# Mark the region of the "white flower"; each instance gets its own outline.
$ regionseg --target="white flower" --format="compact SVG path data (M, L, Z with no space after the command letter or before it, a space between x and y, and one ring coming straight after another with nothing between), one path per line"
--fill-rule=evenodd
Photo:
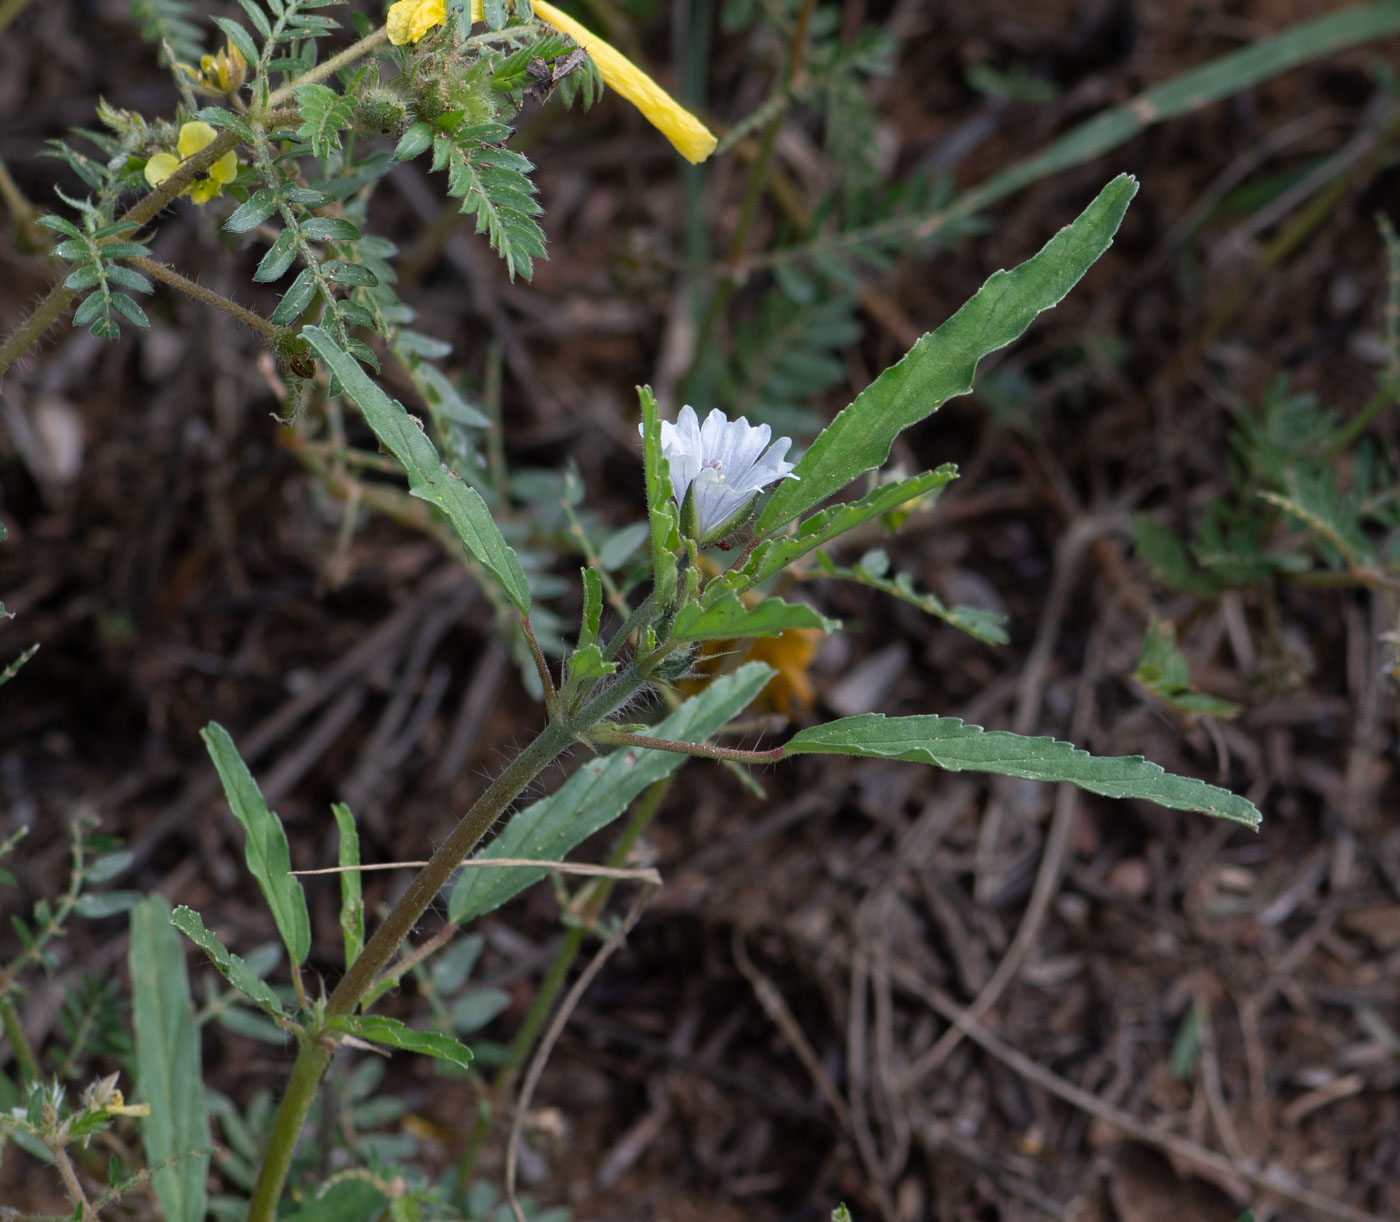
M682 510L682 528L701 543L720 537L744 515L763 488L784 478L799 478L790 474L794 465L783 460L792 440L782 436L770 446L771 430L767 424L752 427L744 416L730 422L722 410L712 410L701 425L692 406L682 407L676 424L661 422L661 448L668 463L675 500Z

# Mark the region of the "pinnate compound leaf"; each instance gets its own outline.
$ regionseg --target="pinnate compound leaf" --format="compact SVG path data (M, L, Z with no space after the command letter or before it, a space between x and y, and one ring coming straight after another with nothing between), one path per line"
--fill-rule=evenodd
M515 813L497 837L474 859L525 858L547 862L561 861L579 843L617 818L646 787L672 773L689 757L672 752L626 748L589 762L575 772L554 794ZM719 679L684 704L650 731L657 736L688 742L702 742L747 707L773 675L772 668L752 662ZM475 867L465 870L452 891L448 907L449 920L461 923L493 910L544 876L548 870L516 867L493 869Z
M448 519L471 554L492 573L521 615L529 612L531 597L526 575L515 552L508 545L479 493L444 468L434 445L401 404L389 398L327 332L317 327L306 327L302 332L341 384L347 396L356 404L381 442L394 454L407 473L412 495L436 506Z
M331 1018L330 1027L359 1038L449 1061L465 1068L470 1066L472 1059L471 1049L454 1038L443 1033L418 1031L395 1019L376 1015L344 1015Z
M777 597L766 598L752 608L746 607L734 593L726 592L708 606L692 603L685 605L675 616L672 634L676 640L721 640L778 636L792 628L817 628L829 633L841 627L838 621L825 618L806 603L789 603Z
M995 272L962 308L935 331L923 336L903 359L887 369L819 435L794 468L796 479L784 481L775 491L755 525L759 535L770 534L815 506L862 474L884 464L896 434L931 414L949 398L970 392L980 358L1017 340L1038 314L1058 304L1107 249L1139 184L1130 175L1121 175L1108 184L1078 218L1055 235L1035 256L1013 269Z
M231 737L218 723L210 722L201 735L218 772L231 809L245 831L245 861L261 888L293 963L298 966L305 961L310 948L310 924L304 893L299 879L292 875L288 843L280 819L269 808L255 780L239 755Z
M216 936L204 926L201 915L189 907L182 906L174 910L169 922L204 951L224 978L236 989L273 1017L284 1017L284 1011L280 1002L269 986L253 972L252 968L239 956L229 951Z
M952 771L972 770L1050 782L1066 782L1111 798L1136 798L1174 809L1197 811L1257 827L1262 816L1250 801L1197 779L1172 775L1140 756L1096 757L1063 741L983 729L952 717L928 716L888 717L881 714L865 714L802 730L788 741L784 755L818 753L896 759L929 764Z
M152 1184L166 1222L205 1222L210 1133L202 1072L201 1053L181 941L171 928L169 903L161 896L152 894L131 911L128 961L132 990L138 1089L151 1111L143 1126L143 1141Z

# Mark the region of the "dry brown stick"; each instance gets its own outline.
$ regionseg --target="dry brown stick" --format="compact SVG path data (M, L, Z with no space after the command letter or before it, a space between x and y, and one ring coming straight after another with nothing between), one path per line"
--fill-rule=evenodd
M1244 1181L1252 1187L1341 1222L1387 1222L1380 1216L1355 1208L1308 1189L1285 1183L1250 1165L1236 1165L1230 1159L1194 1141L1160 1129L1115 1106L1041 1066L998 1037L946 994L925 982L909 969L896 966L891 973L899 986L940 1014L981 1048L1031 1083L1137 1140L1207 1170L1222 1179Z
M1043 922L1058 889L1078 807L1078 789L1062 784L1056 798L1053 818L1029 902L1008 950L967 1011L978 1019L992 1008L1019 971L1039 935ZM1026 666L1027 673L1014 723L1018 734L1031 731L1053 648L1069 603L1069 594L1089 545L1119 523L1119 516L1082 518L1072 525L1057 549L1056 571L1042 620ZM966 1033L954 1025L907 1069L897 1084L901 1091L909 1091L946 1060ZM1085 735L1091 709L1100 631L1097 623L1077 695L1075 715L1071 727L1071 739L1076 742Z

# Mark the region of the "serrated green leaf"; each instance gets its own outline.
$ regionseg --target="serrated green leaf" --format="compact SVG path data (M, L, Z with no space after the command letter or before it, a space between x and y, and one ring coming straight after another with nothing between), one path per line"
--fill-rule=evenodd
M929 716L887 717L881 714L861 714L800 731L785 746L785 756L810 753L839 754L925 763L953 771L971 770L1045 781L1066 782L1111 798L1136 798L1174 809L1197 811L1257 827L1260 813L1248 800L1197 779L1174 775L1139 756L1096 757L1063 741L983 729L950 717Z
M256 782L240 756L230 736L218 723L210 722L200 734L214 763L233 813L245 830L245 859L267 902L293 963L299 965L305 962L310 946L310 924L304 893L299 879L291 873L289 846L281 821L268 807Z
M625 748L584 764L553 794L513 814L497 837L474 857L475 861L503 857L555 862L563 860L574 847L621 815L642 791L678 768L688 757L672 752ZM775 672L761 663L748 663L691 698L650 732L658 736L691 743L704 741L747 707ZM448 906L449 920L461 923L495 909L546 875L546 868L466 868L453 889Z
M274 1018L284 1017L285 1011L272 989L261 979L241 957L229 951L215 935L206 928L199 913L186 906L175 908L169 922L203 950L223 977L236 989Z
M390 399L336 343L331 335L319 327L307 327L302 332L364 415L377 437L398 459L407 472L412 495L437 506L444 513L471 554L492 573L521 614L529 613L530 587L517 555L507 544L481 495L463 481L450 475L443 466L434 445L401 405Z
M359 956L364 944L365 926L361 875L357 868L360 864L358 834L353 813L345 803L334 803L332 807L338 830L338 865L343 870L340 874L341 888L340 924L343 935L347 971Z
M575 649L570 656L567 669L568 681L571 686L615 673L618 664L604 660L602 652L598 644L592 643Z
M330 1019L330 1027L359 1038L449 1061L465 1068L470 1066L472 1059L471 1049L454 1038L443 1033L418 1031L395 1019L376 1015L340 1015Z
M997 271L956 314L935 331L921 338L901 361L887 369L821 433L794 468L797 479L784 481L774 492L755 525L759 536L770 534L887 460L894 439L900 431L928 416L950 398L970 391L980 358L1016 340L1040 312L1057 305L1108 247L1137 188L1136 179L1122 174L1105 187L1077 219L1054 236L1038 254L1011 271Z
M152 894L131 911L128 963L132 989L132 1013L135 1036L138 1091L151 1108L141 1130L152 1184L166 1222L204 1222L210 1139L198 1030L195 1022L182 945L170 925L171 908L163 897Z
M746 607L733 592L724 592L708 606L690 602L676 614L671 635L678 640L720 640L777 636L794 628L818 628L826 632L837 630L841 623L822 616L810 605L803 603L789 603L778 597L765 598L752 608Z
M680 546L679 519L674 500L668 464L662 449L659 413L650 386L638 387L642 415L645 477L652 546L653 590L659 608L669 607L674 602L677 582L676 564Z
M947 484L958 475L954 464L944 464L937 469L909 479L879 486L857 501L830 507L803 521L794 534L767 541L759 546L742 570L742 586L736 581L736 589L744 590L768 580L798 558L874 518L896 511L910 501L925 496Z

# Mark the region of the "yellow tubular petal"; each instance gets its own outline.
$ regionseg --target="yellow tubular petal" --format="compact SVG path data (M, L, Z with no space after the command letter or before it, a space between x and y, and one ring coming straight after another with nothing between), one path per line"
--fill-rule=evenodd
M531 0L535 16L569 36L587 50L607 85L636 106L647 120L659 130L689 162L698 163L705 160L715 149L718 140L699 119L680 105L649 76L608 43L544 0Z
M216 139L217 134L212 126L202 121L194 121L182 125L177 143L178 150L182 158L187 158L204 148Z
M170 153L162 152L154 155L147 162L143 172L146 180L151 186L157 186L168 178L179 167L180 159Z

